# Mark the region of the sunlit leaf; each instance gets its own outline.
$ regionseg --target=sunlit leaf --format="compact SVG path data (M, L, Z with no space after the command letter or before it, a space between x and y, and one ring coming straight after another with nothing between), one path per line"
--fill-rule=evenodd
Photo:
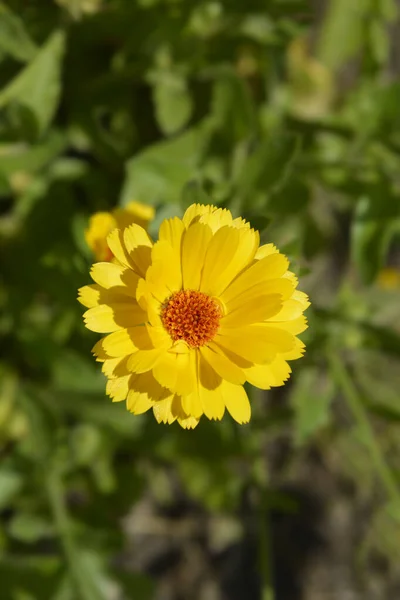
M51 122L57 109L61 88L61 66L65 44L65 34L60 31L55 31L29 64L0 92L0 109L14 102L31 112L35 120L37 134L43 133Z
M26 62L32 59L37 51L37 47L29 35L22 19L10 10L2 1L0 4L0 49L19 61Z

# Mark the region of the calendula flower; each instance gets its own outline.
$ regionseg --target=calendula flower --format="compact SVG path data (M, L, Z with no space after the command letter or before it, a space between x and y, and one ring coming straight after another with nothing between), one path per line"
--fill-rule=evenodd
M126 401L128 409L136 415L152 409L158 422L171 423L177 420L183 428L195 428L203 414L210 419L221 419L226 409L239 424L249 422L251 411L249 400L243 385L247 381L262 389L283 385L291 373L288 361L302 357L304 345L296 336L308 327L303 312L309 305L307 295L296 290L297 278L288 269L288 259L271 244L259 246L259 233L241 218L234 219L228 210L202 205L191 205L182 218L167 219L161 224L158 241L154 243L143 228L135 224L123 230L114 230L108 237L108 246L120 264L101 262L93 265L91 275L96 284L79 289L79 301L88 308L84 315L85 325L93 331L106 334L92 349L98 361L103 362L103 371L108 379L106 390L114 401Z
M146 229L149 223L154 217L154 208L132 200L125 208L117 208L110 212L96 212L90 217L88 227L85 231L85 238L97 261L111 261L113 258L113 254L107 243L107 237L112 230L116 228L123 229L134 223L135 223Z

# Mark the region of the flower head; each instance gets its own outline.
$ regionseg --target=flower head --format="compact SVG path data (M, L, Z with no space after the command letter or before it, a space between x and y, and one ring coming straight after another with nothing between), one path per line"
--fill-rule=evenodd
M90 217L88 227L85 231L85 238L96 259L100 261L112 261L113 255L107 243L107 237L112 230L116 228L123 229L134 223L135 223L147 229L148 223L154 218L154 208L132 200L125 208L117 208L110 212L96 212Z
M92 349L98 361L103 362L103 371L108 379L106 390L114 401L126 401L128 409L136 415L152 409L158 422L171 423L177 420L183 428L195 428L203 414L210 419L221 419L226 409L239 424L250 420L251 407L243 385L247 381L262 389L283 385L291 373L288 362L303 356L304 345L296 336L308 327L303 312L309 305L307 296L296 289L298 280L288 269L288 259L271 244L259 246L259 234L240 218L234 219L229 211L212 206L192 205L182 218L167 219L161 224L158 241L154 244L144 229L135 223L124 230L115 229L107 238L109 248L118 261L114 264L101 262L93 265L91 274L95 284L79 289L79 301L88 308L84 316L86 326L93 331L106 334Z

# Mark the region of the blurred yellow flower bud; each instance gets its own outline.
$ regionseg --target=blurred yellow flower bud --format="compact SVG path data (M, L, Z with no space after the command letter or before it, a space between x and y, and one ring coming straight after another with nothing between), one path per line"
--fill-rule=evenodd
M103 262L107 262L113 260L113 255L107 244L107 236L113 229L118 228L123 229L134 223L135 223L146 229L149 223L154 217L154 208L132 200L125 208L117 208L110 212L99 212L95 213L90 217L88 226L85 232L85 238L88 245L92 251L96 260Z

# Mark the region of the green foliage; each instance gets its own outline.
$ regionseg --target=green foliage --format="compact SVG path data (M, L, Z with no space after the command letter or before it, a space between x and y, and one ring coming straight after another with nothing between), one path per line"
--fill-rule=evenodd
M208 512L236 519L244 498L255 496L255 510L297 511L290 497L271 488L285 484L288 471L299 481L298 462L313 447L329 462L333 446L342 459L331 467L333 479L349 478L354 482L357 498L370 498L372 530L363 539L365 574L368 554L378 551L394 562L399 510L398 472L400 408L398 404L400 344L398 285L386 290L381 268L390 265L400 270L400 167L399 68L391 60L398 16L395 0L329 0L320 22L314 22L307 0L279 1L198 2L191 0L12 0L0 3L0 346L0 514L0 575L2 600L103 600L113 594L146 600L154 597L154 582L147 574L131 571L114 562L131 540L121 524L131 509L151 494L164 509L176 499L176 480L183 495ZM251 425L239 427L226 417L221 423L202 423L193 433L155 423L150 415L135 417L104 396L105 380L90 351L98 337L84 329L76 289L88 281L92 256L83 236L90 214L123 206L134 199L157 208L150 232L154 237L163 218L181 214L192 202L217 204L247 218L260 231L262 242L273 242L288 256L304 290L311 295L306 358L292 363L292 379L284 388L253 396ZM288 458L277 474L262 448L277 446L285 434L290 439Z

